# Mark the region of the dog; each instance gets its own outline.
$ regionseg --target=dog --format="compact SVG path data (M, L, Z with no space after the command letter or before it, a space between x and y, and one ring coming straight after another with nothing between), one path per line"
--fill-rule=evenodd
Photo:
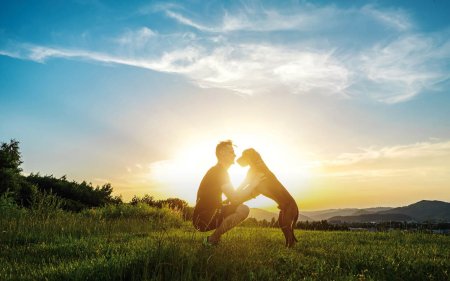
M298 219L299 212L298 207L294 199L286 189L269 169L266 165L257 151L252 148L250 148L243 151L242 156L236 161L241 167L251 166L247 174L247 179L253 178L254 176L263 173L265 179L257 185L251 195L251 198L247 198L247 200L254 198L260 194L272 199L277 203L280 210L278 219L279 225L286 239L286 247L293 247L296 242L298 242L294 234L294 227Z

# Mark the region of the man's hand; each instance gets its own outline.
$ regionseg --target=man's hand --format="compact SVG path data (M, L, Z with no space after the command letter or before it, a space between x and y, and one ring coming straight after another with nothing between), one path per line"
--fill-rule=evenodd
M266 179L265 174L263 173L259 173L253 177L249 183L249 184L248 188L253 189L255 187L264 180Z
M227 196L227 200L234 204L239 204L257 196L254 192L255 187L264 180L267 179L263 173L259 173L250 179L246 179L242 185L235 191L230 183L224 184L221 188L223 193Z

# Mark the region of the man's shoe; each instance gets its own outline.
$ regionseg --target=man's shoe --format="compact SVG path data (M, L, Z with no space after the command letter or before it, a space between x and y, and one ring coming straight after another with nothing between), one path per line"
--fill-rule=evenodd
M203 245L206 247L210 247L218 245L216 244L218 243L213 243L209 240L209 236L205 237L203 240Z

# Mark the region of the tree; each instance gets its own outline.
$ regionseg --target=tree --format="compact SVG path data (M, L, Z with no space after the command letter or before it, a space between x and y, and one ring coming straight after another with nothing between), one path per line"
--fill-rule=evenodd
M19 143L17 140L11 139L9 143L2 143L0 146L0 195L6 192L11 192L16 202L23 206L29 206L37 192L37 188L34 184L27 182L25 178L20 174L23 170L19 167L22 163L21 156L19 149Z
M154 200L153 196L151 196L147 194L145 194L141 199L140 197L135 195L132 199L131 201L131 205L136 205L139 203L143 203L153 207L156 205L156 201Z
M21 155L19 151L19 143L17 140L11 139L9 144L7 143L2 143L0 149L0 169L9 169L13 172L19 175L22 170L20 167L22 163L21 159Z
M15 194L20 190L20 174L21 170L20 165L22 163L20 154L19 149L19 142L13 139L8 143L2 143L0 147L0 195L8 191L9 191Z

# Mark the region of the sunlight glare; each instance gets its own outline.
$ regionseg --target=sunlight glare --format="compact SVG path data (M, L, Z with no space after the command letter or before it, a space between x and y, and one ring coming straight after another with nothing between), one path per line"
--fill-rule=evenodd
M170 197L178 197L188 201L189 204L194 205L198 186L208 169L216 164L217 160L215 156L215 148L219 141L224 140L231 139L235 145L236 159L240 157L243 151L248 148L255 148L261 155L266 164L282 183L294 196L303 185L308 177L308 170L303 158L301 160L301 153L294 147L280 141L280 139L269 134L260 135L240 134L235 134L228 137L224 137L216 136L208 138L186 140L184 144L180 145L178 150L174 152L172 159L153 163L149 166L151 171L149 177L159 184L166 188L166 194L170 193ZM244 179L249 167L241 167L236 163L230 167L229 171L230 179L236 189ZM256 198L247 202L252 207L272 207L276 204L271 200L262 196Z

